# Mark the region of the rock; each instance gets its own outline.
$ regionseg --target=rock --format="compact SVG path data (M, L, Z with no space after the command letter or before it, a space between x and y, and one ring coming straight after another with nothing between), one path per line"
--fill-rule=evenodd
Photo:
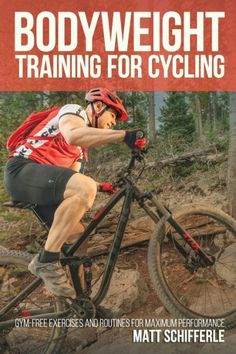
M155 315L158 317L165 309L163 306L158 307L155 311Z
M97 227L96 230L104 229L108 229L116 223L112 220L110 220L104 219L104 221L103 219Z
M91 240L93 243L102 242L104 239L104 237L98 234L95 234L91 239Z
M70 328L68 332L66 339L66 343L64 345L63 349L68 349L64 352L76 353L79 352L84 348L88 346L97 341L97 329L95 328L80 328L74 329L76 328Z
M115 270L113 274L111 282L110 287L106 296L101 305L111 310L116 316L120 316L124 314L130 313L135 310L142 306L146 302L148 294L148 288L146 284L138 271L129 269L130 270ZM98 290L101 280L94 286L94 293Z
M131 333L129 337L117 338L113 337L112 343L106 343L102 345L96 343L90 347L82 351L81 354L125 354L123 353L132 354L145 354L143 353L152 354L190 354L198 354L203 344L193 343L140 343L131 343ZM223 345L216 344L221 349ZM219 353L225 353L223 350ZM209 354L213 354L215 353L209 352ZM208 354L207 352L203 354Z
M236 335L234 334L227 337L225 337L225 342L223 343L206 343L203 347L199 354L219 354L223 353L226 354L230 354L235 353L236 339Z
M104 245L99 245L97 246L93 246L88 248L87 253L87 255L91 257L94 256L99 255L105 253L109 252L108 251L108 247Z
M154 229L155 225L154 221L148 216L144 216L144 217L139 218L133 221L129 224L129 228L137 230L139 232L152 233Z
M5 251L8 250L4 247L0 245L0 251Z

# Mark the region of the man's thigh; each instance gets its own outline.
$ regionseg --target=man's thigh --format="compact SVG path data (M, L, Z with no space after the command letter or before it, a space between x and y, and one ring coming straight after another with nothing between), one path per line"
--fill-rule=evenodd
M7 173L7 188L14 201L23 201L33 203L40 205L58 205L63 201L65 189L67 184L70 179L76 172L70 169L51 165L44 165L32 162L22 165L17 174Z
M95 180L90 177L80 173L76 173L69 179L65 189L64 195L64 199L69 198L75 195L76 194L77 196L82 198L86 200L92 198L93 200L96 195L97 191L97 182L95 182Z

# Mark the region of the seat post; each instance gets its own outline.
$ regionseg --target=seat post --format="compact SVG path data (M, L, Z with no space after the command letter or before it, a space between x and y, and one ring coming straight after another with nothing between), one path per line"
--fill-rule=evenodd
M39 206L38 204L34 204L26 202L13 201L9 201L2 204L5 206L11 208L27 209L32 211L46 231L49 232L51 225L53 221L55 210L56 210L58 206L57 205L49 206Z
M49 228L46 223L40 216L35 209L35 207L38 205L34 206L36 205L32 206L29 208L34 214L40 222L41 224L47 232L49 232Z

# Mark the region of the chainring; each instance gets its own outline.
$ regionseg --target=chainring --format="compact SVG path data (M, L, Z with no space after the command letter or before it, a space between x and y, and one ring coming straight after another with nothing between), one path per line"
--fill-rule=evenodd
M72 309L76 314L79 317L77 318L87 319L91 319L95 318L96 312L96 308L94 304L90 299L86 298L79 298L81 299L76 299L74 303L71 305Z

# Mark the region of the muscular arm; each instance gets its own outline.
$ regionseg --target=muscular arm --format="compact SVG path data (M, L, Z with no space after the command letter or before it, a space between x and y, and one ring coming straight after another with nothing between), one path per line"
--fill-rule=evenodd
M82 118L69 114L62 117L59 122L59 127L60 131L68 144L76 146L91 147L111 143L117 142L121 142L124 140L125 132L124 130L116 131L111 130L107 129L103 129L88 127L85 123Z

